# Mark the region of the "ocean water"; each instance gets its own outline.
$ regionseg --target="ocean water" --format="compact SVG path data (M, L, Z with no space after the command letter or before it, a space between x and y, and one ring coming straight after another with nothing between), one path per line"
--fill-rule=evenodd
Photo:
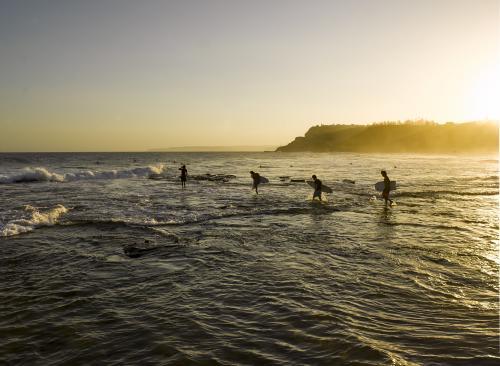
M101 365L105 364L178 365L499 365L499 238L498 223L499 181L497 156L455 156L346 154L210 153L91 153L87 154L0 154L0 365ZM398 205L387 209L373 188L383 167L398 186L392 196ZM335 191L322 203L310 201L312 190L307 184L287 179L308 179L314 173ZM259 196L251 191L250 169L270 179L270 183L261 186ZM180 164L186 163L190 176L184 191L178 179Z

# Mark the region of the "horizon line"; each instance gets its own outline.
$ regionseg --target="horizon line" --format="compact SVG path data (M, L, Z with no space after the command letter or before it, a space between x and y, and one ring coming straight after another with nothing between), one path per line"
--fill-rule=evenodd
M226 150L228 151L212 150L198 151L194 150L190 151L177 151L145 150L117 150L101 151L97 150L81 151L66 150L62 151L0 151L0 154L39 154L37 153L53 154L76 153L76 154L97 153L110 153L108 154L117 153L201 153L199 152L208 153L239 153L243 152L248 153L257 152L274 152L276 151L264 150Z

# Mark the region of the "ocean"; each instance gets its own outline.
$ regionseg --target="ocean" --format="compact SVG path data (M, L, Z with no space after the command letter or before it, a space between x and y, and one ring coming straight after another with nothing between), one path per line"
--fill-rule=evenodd
M499 365L499 183L498 156L456 156L399 154L226 153L2 153L0 157L0 365L478 365ZM398 185L392 196L397 205L387 208L374 188L383 168ZM314 174L334 190L321 202L311 202L312 190L305 182ZM258 195L251 191L250 169L271 180L260 186ZM181 190L178 167L186 163L189 175L186 189Z

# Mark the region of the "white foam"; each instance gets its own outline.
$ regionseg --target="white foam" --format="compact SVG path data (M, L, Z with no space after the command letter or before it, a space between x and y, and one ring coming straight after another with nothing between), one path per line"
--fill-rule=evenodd
M58 205L51 209L45 212L40 212L37 208L27 205L24 210L30 213L28 218L12 220L3 226L0 223L0 236L12 236L31 231L38 227L55 225L58 221L61 215L69 211L68 209L62 205Z
M0 183L11 183L22 182L49 181L60 182L64 181L64 176L59 174L50 172L44 168L38 167L36 168L25 168L22 172L8 176L0 175Z
M151 166L120 170L100 171L93 171L89 170L63 174L48 171L46 168L41 167L31 168L31 167L23 169L23 171L9 176L0 175L0 183L6 184L11 183L34 182L68 182L81 180L102 179L117 179L141 177L148 177L162 174L166 169L163 163Z

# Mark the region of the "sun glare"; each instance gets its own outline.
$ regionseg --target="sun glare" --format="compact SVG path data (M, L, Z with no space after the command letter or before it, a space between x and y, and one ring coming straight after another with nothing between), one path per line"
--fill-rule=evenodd
M498 64L484 70L479 75L471 89L469 98L468 99L469 109L468 113L471 119L476 119L481 120L485 119L490 120L500 120L500 67Z

